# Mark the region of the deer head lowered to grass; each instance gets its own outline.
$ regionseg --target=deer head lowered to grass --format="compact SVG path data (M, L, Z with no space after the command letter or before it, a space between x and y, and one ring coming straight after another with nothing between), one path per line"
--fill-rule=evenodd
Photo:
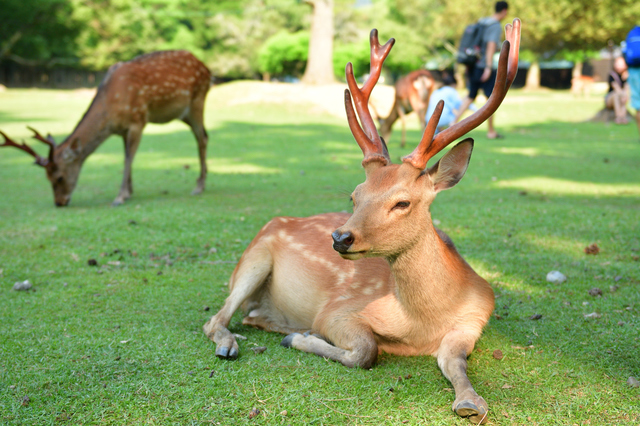
M88 109L72 133L58 146L50 134L45 138L32 128L34 138L48 145L49 149L47 157L42 157L24 143L17 143L0 131L5 140L1 146L12 146L22 150L33 156L36 164L44 168L54 191L54 201L57 206L65 206L69 203L83 163L111 134L123 136L125 148L125 163L123 181L118 195L112 204L119 205L132 195L131 166L145 126L148 122L155 123L165 123L175 119L180 119L190 126L197 140L201 171L194 194L200 194L204 189L207 170L206 163L206 151L208 138L203 122L204 102L211 83L211 74L205 65L186 50L156 52L140 56L130 61L116 64L110 67Z
M386 118L377 117L380 124L380 132L381 136L385 141L389 141L393 124L400 118L402 127L401 147L404 147L406 142L406 115L414 110L420 123L421 129L425 129L426 123L425 116L428 108L430 96L435 88L435 80L431 73L427 70L416 70L399 79L394 85L395 91L394 103L391 110ZM374 114L378 115L375 109Z
M234 312L242 305L247 314L242 323L263 329L288 334L281 344L332 359L350 367L371 367L381 351L399 355L434 355L444 374L455 387L454 412L477 422L486 421L488 406L473 388L466 374L468 357L493 311L494 297L490 285L473 270L458 253L447 235L433 226L429 208L438 192L454 186L465 173L473 146L472 138L460 142L431 167L425 169L428 161L451 142L475 128L494 113L504 98L516 75L520 35L520 20L506 26L506 40L502 47L495 89L487 103L473 115L433 137L443 106L441 102L429 122L418 147L399 164L392 164L384 141L379 137L367 106L369 97L394 40L380 46L376 30L371 32L371 73L361 90L357 87L351 65L347 65L348 90L344 94L349 126L364 155L365 182L357 186L352 195L354 214L332 213L303 218L283 217L275 218L265 225L249 245L232 274L229 284L231 292L220 311L204 325L204 333L217 344L215 354L221 358L235 359L239 353L238 343L227 327ZM362 126L358 123L351 96Z

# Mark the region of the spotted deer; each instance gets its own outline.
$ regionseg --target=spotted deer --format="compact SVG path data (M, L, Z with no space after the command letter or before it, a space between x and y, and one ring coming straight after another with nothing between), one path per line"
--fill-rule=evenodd
M378 134L367 106L370 94L379 77L382 65L394 43L393 38L381 47L376 30L371 31L371 74L361 89L357 86L350 62L346 69L348 88L345 92L345 104L349 126L364 155L363 163L366 179L352 192L353 214L329 213L305 218L283 217L274 218L262 228L246 249L230 278L230 294L221 309L203 327L205 334L217 345L215 353L219 358L234 359L239 355L239 344L227 327L234 312L242 306L246 314L243 324L287 335L280 344L337 361L349 367L371 368L380 352L406 356L432 354L455 389L454 412L477 422L485 422L489 407L473 388L467 376L467 359L494 309L493 289L459 254L448 235L433 226L429 208L438 192L454 186L465 174L474 142L469 138L460 142L431 167L426 168L428 161L453 141L478 126L497 110L514 79L517 69L521 22L517 19L505 28L507 41L502 46L495 89L488 102L473 115L433 137L444 103L440 102L417 147L398 164L392 164L385 144Z
M425 117L427 110L431 94L435 88L435 81L431 73L426 70L416 70L399 79L395 85L395 91L394 104L387 118L378 117L380 128L380 133L383 139L388 141L390 137L393 124L399 119L401 120L402 130L401 147L404 147L406 143L406 114L415 111L422 130L426 125L426 121Z
M131 173L131 166L140 142L143 130L147 123L165 123L178 118L190 126L197 141L200 163L200 173L194 193L199 195L204 189L207 170L206 153L208 138L203 122L204 102L210 86L211 74L207 67L189 52L181 50L156 52L139 56L130 61L118 63L110 67L88 109L71 134L61 143L57 145L51 135L44 137L31 127L35 139L49 146L47 157L42 157L26 144L16 142L0 131L5 141L0 147L13 146L26 152L35 158L35 164L44 168L53 189L55 206L67 206L77 183L81 168L85 160L113 133L124 138L125 157L123 181L119 193L112 204L119 205L129 198L133 192Z

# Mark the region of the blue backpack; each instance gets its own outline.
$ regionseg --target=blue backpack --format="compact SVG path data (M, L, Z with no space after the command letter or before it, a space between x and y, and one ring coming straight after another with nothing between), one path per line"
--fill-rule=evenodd
M640 67L640 26L635 26L629 33L626 39L626 46L624 55L626 63L630 67Z

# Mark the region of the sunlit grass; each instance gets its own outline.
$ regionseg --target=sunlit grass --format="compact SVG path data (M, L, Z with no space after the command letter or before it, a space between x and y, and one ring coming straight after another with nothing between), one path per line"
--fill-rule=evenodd
M613 196L626 196L635 197L640 196L640 182L636 185L624 184L602 184L595 182L578 182L562 179L557 179L546 177L531 177L513 180L504 180L497 182L496 186L500 188L512 188L533 191L538 191L546 194L563 195Z
M134 195L123 207L111 208L122 178L123 149L120 137L109 138L85 163L70 208L55 209L49 182L26 154L9 148L0 149L0 421L6 425L74 424L270 424L467 425L449 411L454 394L433 358L382 356L372 370L357 370L279 346L282 336L244 327L239 314L232 319L231 330L245 336L237 362L219 361L200 327L223 304L230 275L243 250L266 221L277 215L301 216L350 209L349 194L364 178L359 149L341 116L325 112L331 96L318 108L307 95L271 103L272 87L262 99L254 92L264 84L238 82L213 88L207 100L206 121L209 137L207 190L199 197L190 196L199 172L196 143L188 127L179 122L147 126L133 168ZM601 94L577 99L566 92L511 92L496 115L496 124L506 139L488 141L485 126L470 134L477 141L467 174L457 186L438 195L431 213L476 271L491 283L496 295L496 311L469 360L469 375L477 390L489 402L491 425L638 424L640 391L625 384L629 376L640 377L640 327L639 139L635 127L583 123L602 106ZM30 137L26 124L62 139L71 131L91 100L90 91L8 90L0 95L0 129L17 139ZM398 148L399 125L388 142L393 161L411 152L421 136L414 118L408 120L408 147ZM15 282L30 279L36 291L18 293L10 290ZM563 284L549 284L544 277L553 269L568 276ZM583 248L596 242L601 252L588 256ZM600 298L588 294L594 286L603 290ZM257 346L269 348L261 355L249 350ZM255 102L235 98L251 92ZM505 354L501 361L492 356L497 348ZM28 138L39 153L46 147ZM336 109L343 106L337 89ZM261 414L249 419L253 407ZM595 311L600 318L584 318Z

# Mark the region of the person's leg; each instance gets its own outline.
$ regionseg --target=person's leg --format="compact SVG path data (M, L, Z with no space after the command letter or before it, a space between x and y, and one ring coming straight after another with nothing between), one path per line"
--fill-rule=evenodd
M467 72L468 86L469 92L467 96L463 101L459 109L456 114L455 119L453 123L459 122L463 115L475 99L479 90L481 86L479 79L478 71L483 71L473 67L468 67Z
M629 74L627 82L629 86L630 90L630 103L632 108L636 110L636 123L638 127L638 131L640 135L640 68L629 68L628 72Z
M496 77L497 73L494 69L489 79L483 83L483 89L484 93L488 99L491 95L492 92L495 85ZM495 139L501 137L495 129L494 124L494 114L488 118L487 123L488 127L487 136L490 139Z
M628 122L626 116L626 99L623 93L614 93L613 97L614 109L616 117L616 124L627 124Z

